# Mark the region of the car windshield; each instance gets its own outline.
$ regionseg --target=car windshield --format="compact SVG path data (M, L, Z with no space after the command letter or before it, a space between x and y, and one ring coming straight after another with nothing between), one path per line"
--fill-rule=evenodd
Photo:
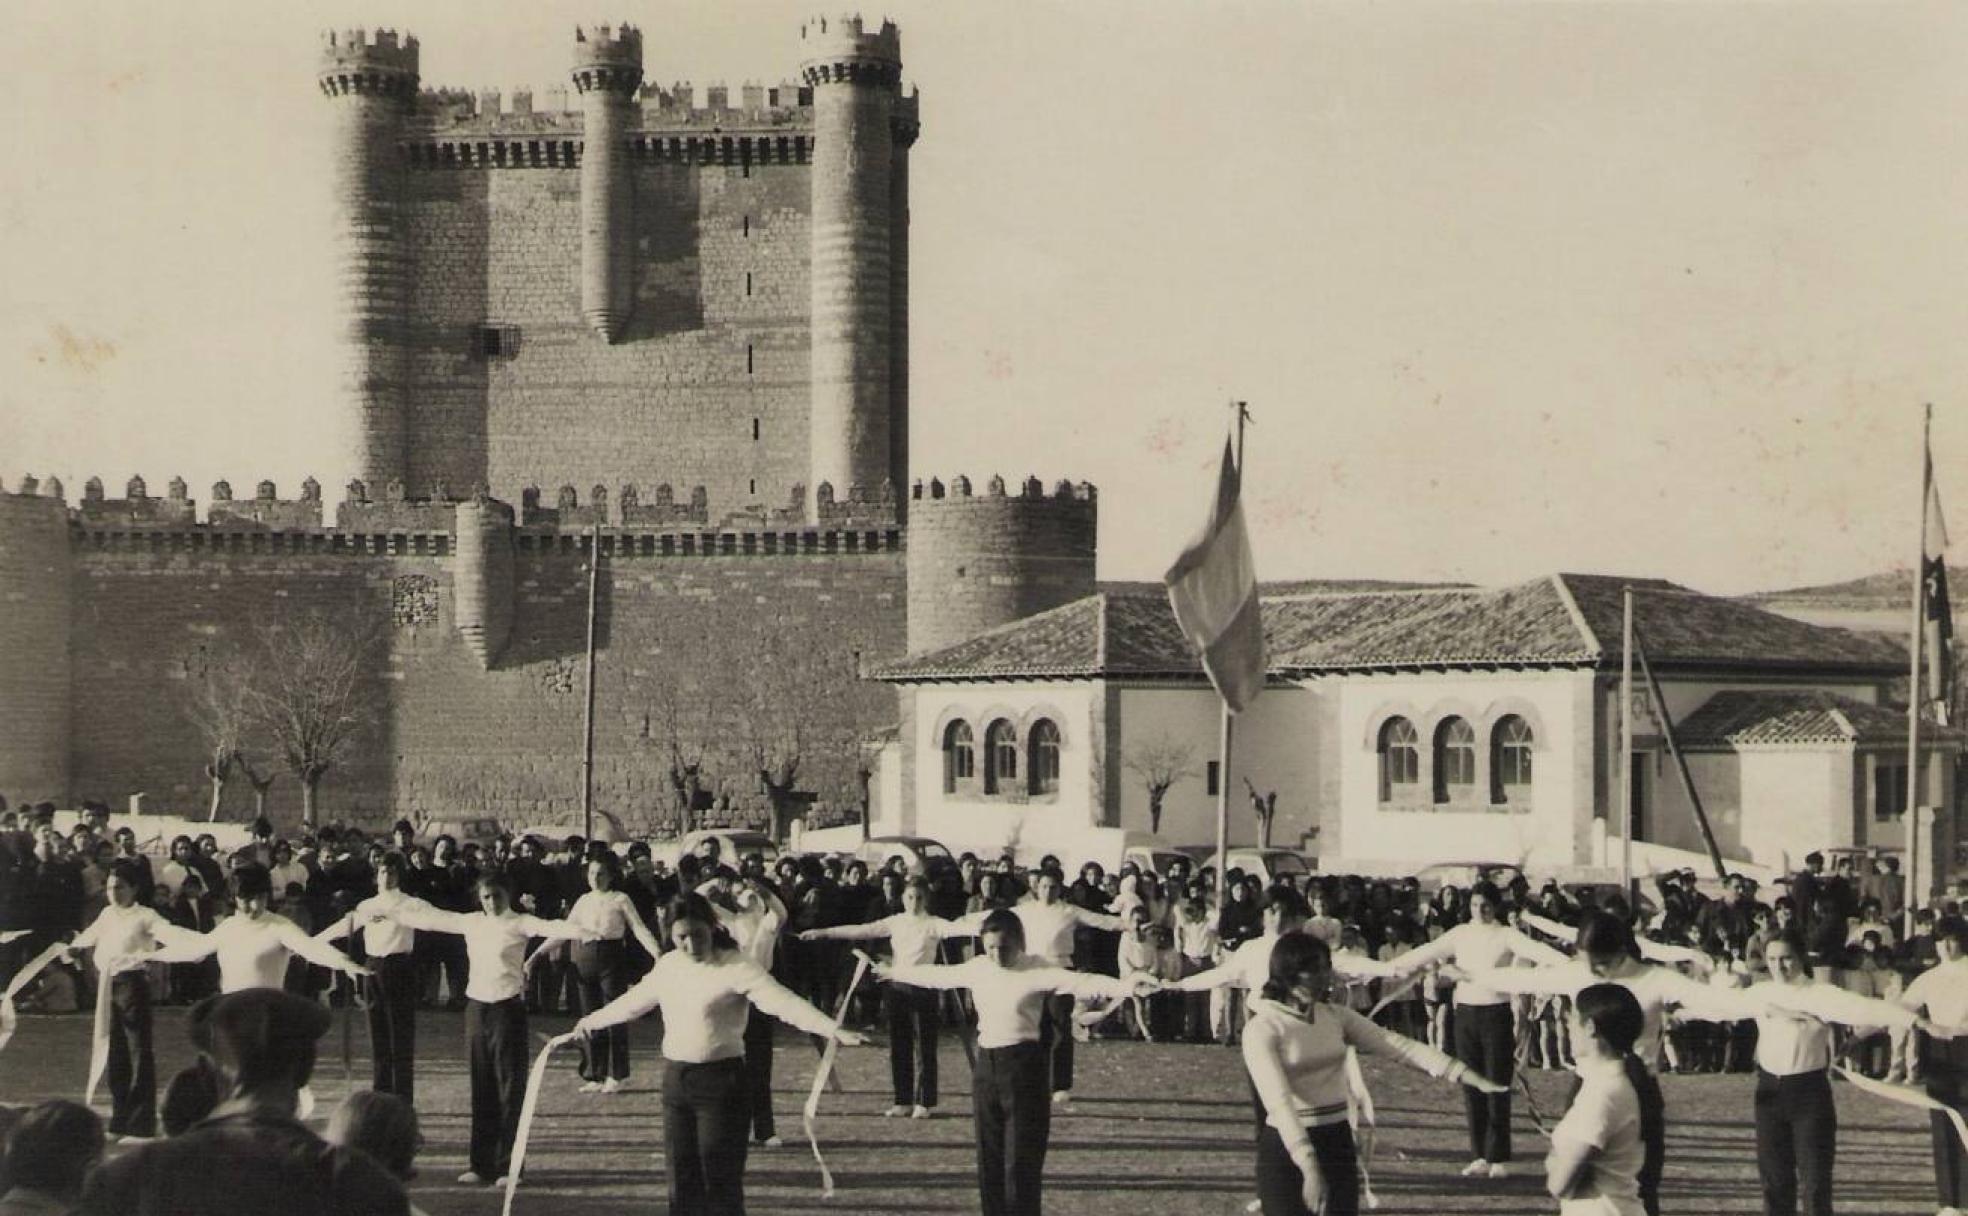
M1284 874L1302 874L1309 873L1309 868L1303 859L1295 854L1280 853L1270 855L1266 859L1273 873Z
M943 846L934 842L927 842L921 846L920 851L925 858L932 859L950 859L953 855Z

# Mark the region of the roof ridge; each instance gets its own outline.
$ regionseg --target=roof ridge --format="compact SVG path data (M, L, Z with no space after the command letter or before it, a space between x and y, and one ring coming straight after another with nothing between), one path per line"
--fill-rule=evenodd
M1849 739L1855 742L1859 739L1860 733L1854 724L1836 702L1840 698L1833 698L1824 707L1826 711L1834 720Z
M1565 579L1575 576L1560 572L1547 576L1573 623L1585 640L1587 651L1596 659L1604 657L1604 647L1577 602Z
M1486 594L1499 589L1479 586L1416 586L1418 587L1293 592L1278 594L1264 594L1260 586L1260 601L1289 602L1311 600L1364 599L1380 597L1439 596L1445 597L1453 595L1470 596Z
M1096 646L1095 671L1105 672L1107 665L1109 615L1108 602L1110 593L1096 590L1095 594L1098 598L1095 637Z

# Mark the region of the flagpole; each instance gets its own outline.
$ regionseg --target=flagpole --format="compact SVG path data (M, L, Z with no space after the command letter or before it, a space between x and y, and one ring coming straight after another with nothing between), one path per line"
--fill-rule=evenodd
M1219 694L1220 719L1215 865L1217 884L1218 925L1220 931L1229 905L1227 893L1227 848L1229 813L1229 792L1232 781L1231 766L1233 742L1233 715L1228 701ZM1231 404L1236 416L1235 458L1240 487L1244 469L1244 431L1248 413L1246 402L1234 400Z
M1623 594L1622 659L1620 690L1620 762L1619 829L1621 890L1630 907L1633 899L1632 851L1631 846L1634 793L1632 712L1633 598L1631 587L1626 587Z
M1922 472L1919 507L1919 537L1914 566L1910 653L1908 721L1908 772L1904 816L1905 822L1906 872L1903 880L1905 933L1910 938L1914 931L1914 910L1920 904L1919 871L1919 817L1921 765L1919 759L1922 653L1925 628L1927 520L1932 490L1931 435L1932 403L1924 407L1921 461Z

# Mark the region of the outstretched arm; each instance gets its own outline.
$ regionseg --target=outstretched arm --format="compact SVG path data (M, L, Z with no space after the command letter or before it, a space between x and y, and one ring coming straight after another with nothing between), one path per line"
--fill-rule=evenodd
M588 1034L637 1019L659 1006L663 980L661 969L656 969L613 1001L577 1021L573 1029L579 1033Z
M660 958L663 952L659 941L636 909L632 901L627 901L625 896L624 913L629 929L652 959Z
M281 918L281 923L275 928L276 936L283 946L312 963L353 976L368 974L369 968L355 962L333 947L308 935L290 921Z
M972 974L969 963L955 964L908 964L892 965L879 963L875 965L875 972L884 979L917 987L944 990L967 988L971 986L970 978Z
M407 900L387 915L388 919L413 930L461 935L467 933L479 914L444 911L420 900Z
M1432 1076L1445 1078L1490 1093L1507 1092L1507 1087L1493 1082L1470 1069L1467 1065L1429 1044L1394 1033L1380 1026L1358 1012L1343 1006L1329 1006L1330 1011L1338 1016L1343 1040L1364 1054L1373 1054L1396 1059Z
M1072 918L1080 925L1093 929L1114 932L1119 932L1128 928L1127 922L1116 916L1095 912L1072 905L1071 910Z
M837 1022L782 985L756 964L746 961L738 965L733 988L763 1012L816 1036L837 1039L850 1046L865 1042L865 1036L842 1028Z
M862 924L855 924L805 930L798 935L801 940L877 940L889 937L889 929L886 919Z
M1462 939L1457 926L1433 941L1413 947L1385 963L1396 975L1403 976L1414 973L1425 967L1450 961Z
M588 929L565 920L546 919L528 914L521 914L516 918L520 925L529 936L562 941L597 941L597 935Z

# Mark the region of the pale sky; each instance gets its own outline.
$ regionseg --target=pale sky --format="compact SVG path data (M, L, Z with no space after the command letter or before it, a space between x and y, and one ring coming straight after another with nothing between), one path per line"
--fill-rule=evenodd
M1203 515L1230 397L1252 403L1247 488L1261 576L1511 581L1562 569L1662 576L1721 593L1839 579L1908 563L1915 547L1920 402L1933 401L1941 492L1968 520L1968 72L1968 5L1659 4L951 3L894 3L908 79L922 88L923 133L912 156L913 468L918 474L1090 479L1101 487L1102 576L1156 577ZM0 141L8 180L0 204L0 479L56 472L78 498L83 479L185 476L202 502L212 481L274 479L288 496L312 472L336 497L350 470L334 467L325 102L313 81L320 28L381 23L419 35L425 85L546 89L565 80L574 23L626 19L643 28L647 79L773 83L796 76L804 4L369 0L361 4L15 0L0 51Z

